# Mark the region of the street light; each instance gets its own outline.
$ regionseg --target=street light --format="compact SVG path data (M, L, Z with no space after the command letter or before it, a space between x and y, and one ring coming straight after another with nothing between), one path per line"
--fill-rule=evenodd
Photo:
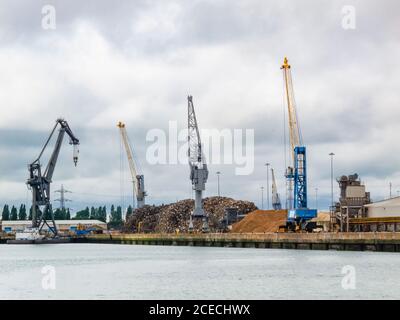
M271 209L270 208L269 199L269 169L270 163L266 163L265 165L267 168L267 210Z
M261 207L263 211L264 209L264 188L265 187L261 186Z
M318 188L315 188L315 205L318 212Z
M333 169L333 158L335 154L332 151L329 155L331 158L331 210L333 211L334 204L333 193L333 174L334 176Z
M217 173L216 171L217 177L217 183L218 197L220 197L220 176L221 172L219 170Z

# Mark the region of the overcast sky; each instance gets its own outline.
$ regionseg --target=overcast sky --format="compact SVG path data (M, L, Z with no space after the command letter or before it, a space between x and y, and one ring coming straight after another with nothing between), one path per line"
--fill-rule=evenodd
M319 190L319 209L327 208L330 195L330 151L335 153L335 176L358 172L375 201L389 196L389 182L393 183L393 196L400 190L400 157L398 141L400 106L400 25L398 1L268 1L264 0L118 1L28 1L2 0L0 7L0 204L28 202L31 197L25 183L28 175L27 164L35 159L48 136L56 118L64 117L81 142L78 168L72 164L72 148L65 140L51 186L55 191L62 183L69 190L70 206L75 209L85 205L129 204L131 191L129 173L124 154L121 174L119 134L116 125L120 120L125 123L145 180L149 203L165 203L191 197L191 188L188 165L151 165L146 159L146 151L151 144L145 140L150 129L167 130L169 121L176 121L180 129L185 128L187 121L187 95L192 93L200 126L204 129L253 129L255 134L254 173L243 176L235 175L235 165L209 165L210 174L206 195L215 195L217 191L216 172L221 171L221 195L252 201L261 206L261 186L266 184L266 161L275 168L281 197L285 196L284 167L284 153L283 86L280 66L285 55L291 64L297 105L304 141L308 148L309 207L315 207L315 187ZM56 29L43 29L43 5L53 5L56 11ZM356 14L355 29L343 29L344 5L353 6Z

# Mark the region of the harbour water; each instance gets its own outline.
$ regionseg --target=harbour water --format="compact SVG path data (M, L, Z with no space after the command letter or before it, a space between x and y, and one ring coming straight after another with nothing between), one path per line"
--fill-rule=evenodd
M0 245L0 299L361 299L365 298L380 299L400 299L400 253L349 252L298 250L222 248L96 244L57 244L55 245Z

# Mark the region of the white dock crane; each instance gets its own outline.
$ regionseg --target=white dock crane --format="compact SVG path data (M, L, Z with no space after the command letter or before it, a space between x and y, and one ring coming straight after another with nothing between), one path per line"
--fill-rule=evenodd
M281 210L282 208L279 194L277 188L276 180L275 177L274 170L275 169L271 168L272 180L272 205L274 210Z
M208 172L207 165L205 162L205 158L202 149L201 141L196 117L193 102L192 96L188 96L188 157L190 169L190 178L192 182L192 187L195 192L195 202L194 209L190 217L189 231L193 231L193 218L201 218L203 222L203 232L209 232L208 221L208 217L203 208L202 201L203 192L208 178Z
M133 200L136 196L137 204L137 208L142 208L145 204L145 198L147 194L144 188L144 175L137 173L137 166L135 163L132 150L124 123L120 122L116 125L120 130L121 137L126 151L127 156L133 184Z

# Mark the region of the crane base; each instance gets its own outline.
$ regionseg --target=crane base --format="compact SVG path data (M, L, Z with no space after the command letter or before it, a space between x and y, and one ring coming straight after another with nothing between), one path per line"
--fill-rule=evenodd
M203 233L207 233L211 230L209 230L208 217L204 217L203 220L202 231Z
M197 216L191 215L190 217L188 230L190 233L194 231L193 218L198 218L196 219L202 218L202 231L203 233L207 233L211 230L209 230L208 217L203 215L204 216Z

